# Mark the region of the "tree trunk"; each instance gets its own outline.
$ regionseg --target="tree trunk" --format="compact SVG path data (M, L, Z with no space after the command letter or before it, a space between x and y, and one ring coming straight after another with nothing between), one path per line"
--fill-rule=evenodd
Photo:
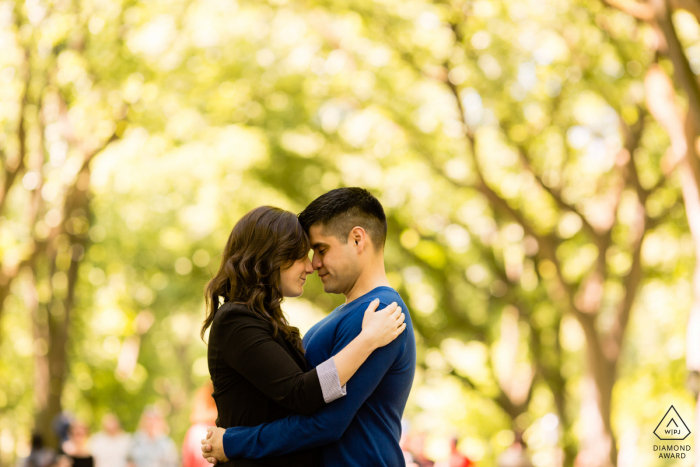
M64 215L60 230L68 233L70 264L66 272L67 284L64 298L58 298L54 289L52 299L47 306L46 325L42 323L40 314L37 309L35 324L36 334L47 338L47 352L37 352L35 375L37 379L35 387L35 399L37 403L35 415L35 425L48 440L55 440L50 425L54 418L62 412L61 400L68 368L67 349L69 345L69 331L75 304L75 291L78 281L79 268L88 244L88 221L81 225L82 219L88 219L89 199L88 190L90 178L89 161L91 157L86 157L83 167L67 194L64 206ZM57 271L57 246L54 242L47 255L42 255L49 260L50 277L54 277ZM37 271L36 264L32 269L32 275Z
M578 316L586 338L586 363L588 376L584 381L581 390L582 395L581 414L583 424L587 427L582 442L582 448L577 458L585 465L599 467L616 466L617 448L611 424L611 407L612 391L615 381L614 367L606 357L600 344L600 338L595 328L595 320L593 315L584 314Z
M693 175L693 163L697 164L697 155L690 147L687 156L683 158L679 167L682 191L689 226L695 247L696 257L692 283L693 298L688 320L686 352L686 359L687 367L690 373L691 381L697 382L700 371L700 349L698 344L700 337L700 261L697 256L700 251L700 197L696 179ZM698 396L700 388L694 386L695 396L698 401L696 405L696 412L700 415L700 400ZM694 433L700 433L700 417L696 416ZM700 467L700 454L696 453L695 466Z

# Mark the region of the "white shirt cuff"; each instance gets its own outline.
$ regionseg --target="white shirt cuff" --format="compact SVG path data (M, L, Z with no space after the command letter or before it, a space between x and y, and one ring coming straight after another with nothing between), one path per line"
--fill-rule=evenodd
M332 357L315 367L317 371L317 373L325 403L329 403L346 395L347 394L346 385L340 386L340 382L338 372Z

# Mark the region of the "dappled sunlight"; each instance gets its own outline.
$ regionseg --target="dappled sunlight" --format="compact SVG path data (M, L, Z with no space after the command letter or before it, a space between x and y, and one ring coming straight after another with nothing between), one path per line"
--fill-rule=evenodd
M48 418L65 409L97 428L102 415L112 410L132 432L144 407L154 404L166 416L171 435L179 444L188 426L191 395L209 376L205 342L198 337L204 314L203 288L220 266L222 249L236 220L255 206L272 205L297 213L320 194L341 186L364 186L380 199L389 218L385 258L388 279L409 306L418 344L418 370L405 414L413 443L434 460L447 462L451 437L458 436L458 449L480 465L497 465L502 456L518 456L521 435L534 467L665 466L652 449L653 429L672 403L695 434L700 300L694 263L700 247L700 206L696 163L700 99L695 84L700 67L700 13L672 5L667 30L643 2L588 0L429 2L388 0L360 4L202 0L163 2L89 0L81 3L0 1L0 378L0 465L13 465L29 453L30 429L41 426L50 435ZM303 334L344 299L324 292L319 277L311 275L302 298L286 299L281 308Z

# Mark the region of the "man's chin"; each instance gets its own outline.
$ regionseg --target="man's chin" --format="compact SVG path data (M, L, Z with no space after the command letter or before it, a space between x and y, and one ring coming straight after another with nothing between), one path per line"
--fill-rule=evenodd
M325 293L333 294L337 294L339 293L335 287L332 284L323 282L323 288Z

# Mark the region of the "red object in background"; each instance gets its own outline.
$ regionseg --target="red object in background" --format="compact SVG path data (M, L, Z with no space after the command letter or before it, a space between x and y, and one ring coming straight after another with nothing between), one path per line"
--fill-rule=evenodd
M207 437L207 427L216 425L217 411L215 402L211 395L213 391L213 385L210 381L197 391L190 420L193 425L187 431L183 444L182 467L212 467L202 455L201 446L201 440Z
M197 424L190 427L187 432L183 444L182 463L183 467L212 467L203 456L202 458L201 444L201 440L207 437L207 427L214 425L213 424Z
M467 457L463 454L457 450L458 439L454 437L451 441L451 453L450 458L448 463L449 467L472 467L476 465Z
M453 452L450 457L449 463L449 467L472 467L476 465L465 456L458 452Z

